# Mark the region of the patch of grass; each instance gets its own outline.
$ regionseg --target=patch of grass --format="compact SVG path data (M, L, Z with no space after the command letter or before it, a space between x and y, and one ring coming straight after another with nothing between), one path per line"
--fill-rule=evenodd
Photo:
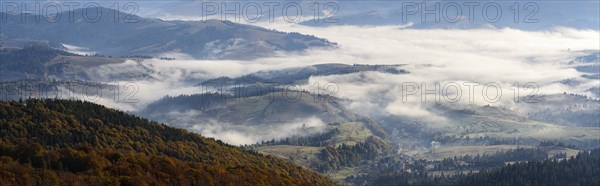
M336 170L327 174L325 174L333 180L339 181L343 181L346 177L350 176L358 172L359 169L355 167L343 167L343 168Z
M362 124L357 122L350 122L348 123L343 123L338 126L333 127L339 129L340 133L331 139L327 140L326 139L326 143L330 145L335 147L340 146L343 144L350 145L354 145L360 142L364 142L368 137L373 136L372 132L368 128Z

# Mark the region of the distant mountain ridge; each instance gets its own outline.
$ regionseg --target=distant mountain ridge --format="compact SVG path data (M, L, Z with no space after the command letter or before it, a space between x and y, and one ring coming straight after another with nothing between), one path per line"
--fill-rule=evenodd
M368 65L358 64L350 65L338 63L327 63L325 64L319 64L302 67L288 68L276 70L259 71L234 78L226 77L222 77L206 80L197 85L206 86L222 86L241 85L261 83L266 84L289 85L293 85L307 83L310 78L316 76L341 75L363 72L378 72L390 74L404 74L409 73L407 70L401 69L402 64L387 65Z
M53 47L61 47L65 44L73 46L86 48L98 54L117 56L143 55L154 56L164 53L184 53L195 58L208 59L251 59L273 55L279 51L292 52L302 51L314 47L332 47L336 44L323 39L297 33L286 33L254 26L239 24L228 21L215 20L199 21L166 21L158 19L140 17L106 8L89 8L63 12L56 15L54 22L48 22L52 18L31 14L12 14L0 12L2 19L1 43L5 45L10 44L10 40L18 39L29 40L36 40L49 43Z
M134 79L152 79L153 71L139 63L144 59L144 56L125 57L121 58L100 56L84 56L71 53L43 45L34 45L22 48L10 47L0 49L0 82L15 81L19 81L23 79L44 79L49 80L53 79L62 80L84 80L109 81L111 80L102 77L133 80ZM125 64L126 61L132 64L138 64L132 69L128 69L125 74L117 72L110 74L103 74L99 73L103 66Z

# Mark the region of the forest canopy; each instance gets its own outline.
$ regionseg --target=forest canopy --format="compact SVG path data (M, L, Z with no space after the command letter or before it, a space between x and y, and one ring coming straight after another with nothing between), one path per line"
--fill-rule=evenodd
M189 185L334 185L329 179L281 159L268 156L245 150L180 129L176 129L119 111L87 102L68 100L42 100L31 99L24 102L0 102L0 183L10 185L56 185L146 185L150 184Z

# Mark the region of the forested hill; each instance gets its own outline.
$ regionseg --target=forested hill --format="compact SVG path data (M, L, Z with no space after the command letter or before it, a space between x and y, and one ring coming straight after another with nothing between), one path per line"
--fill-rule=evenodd
M547 185L554 186L577 185L585 186L600 185L600 149L595 149L591 151L582 151L577 156L566 159L558 160L554 159L536 160L508 165L500 168L490 169L476 173L462 174L450 176L444 176L428 177L427 175L415 173L409 174L404 173L396 174L385 174L375 179L373 185L445 185L468 186L483 186L487 185L492 186L525 185Z
M58 56L74 56L75 54L70 53L58 50L48 47L39 45L41 46L29 46L18 50L0 49L0 80L4 81L9 80L16 80L22 78L45 78L48 72L47 62Z
M460 180L457 185L600 185L600 149L596 149L589 152L582 152L573 158L562 160L555 160L533 161L525 163L521 163L510 165L494 170L481 172L477 174L468 175Z
M0 102L0 185L108 185L144 185L148 184L169 185L334 185L326 178L280 159L247 151L179 129L173 128L88 102L60 100L29 100L25 103L13 102Z

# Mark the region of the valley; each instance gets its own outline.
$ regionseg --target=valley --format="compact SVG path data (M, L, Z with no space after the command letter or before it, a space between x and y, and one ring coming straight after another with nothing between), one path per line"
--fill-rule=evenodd
M445 119L439 120L420 120L411 117L394 115L380 116L365 116L361 111L348 107L355 102L351 99L322 94L314 94L310 87L294 86L298 84L310 84L312 77L340 76L364 73L379 73L400 76L411 73L400 65L363 65L323 64L298 68L255 72L235 78L223 77L201 80L200 84L190 80L187 86L201 88L207 92L188 95L166 96L149 104L137 113L152 120L166 123L170 126L185 129L238 145L244 149L283 159L305 168L316 171L339 183L371 183L378 179L378 175L392 167L412 173L420 171L433 175L461 175L516 162L531 160L528 154L520 159L508 159L489 165L460 162L461 168L438 167L450 159L458 157L485 157L507 152L541 150L544 158L573 157L581 150L598 147L600 129L597 125L599 101L572 94L539 95L536 103L519 103L519 111L500 106L435 103L428 106L428 110ZM15 100L30 98L59 98L80 99L84 96L105 96L120 85L109 84L120 80L135 81L155 81L165 76L145 61L148 57L129 57L83 56L43 47L5 50L2 54L6 60L22 52L38 55L50 54L39 62L43 68L36 72L30 69L8 66L12 73L19 73L20 78L38 78L2 82L4 100ZM126 73L101 73L101 69L117 69L127 67ZM541 146L546 142L559 142L573 146ZM108 83L96 83L88 80L101 80ZM576 118L566 120L570 114Z
M282 23L280 17L272 22L248 24L227 20L164 19L140 16L101 6L94 12L127 17L102 16L95 22L86 21L85 8L56 13L66 18L53 22L22 21L51 18L46 15L0 11L2 26L0 33L0 185L595 185L599 184L600 114L600 47L596 41L598 32L583 23L599 21L591 19L577 23L562 20L566 15L552 17L552 23L542 22L537 25L521 25L504 20L492 25L483 21L449 23L417 22L419 17L409 18L410 24L401 24L393 18L406 13L397 7L387 7L371 11L355 10L339 16L339 24L322 25L309 19L293 23ZM588 8L572 16L577 21L591 12ZM196 2L171 2L170 5L192 5ZM567 5L564 10L541 11L546 13L570 11ZM559 7L556 3L539 3L548 7ZM510 2L501 2L499 7L508 8ZM363 7L379 7L377 3Z

